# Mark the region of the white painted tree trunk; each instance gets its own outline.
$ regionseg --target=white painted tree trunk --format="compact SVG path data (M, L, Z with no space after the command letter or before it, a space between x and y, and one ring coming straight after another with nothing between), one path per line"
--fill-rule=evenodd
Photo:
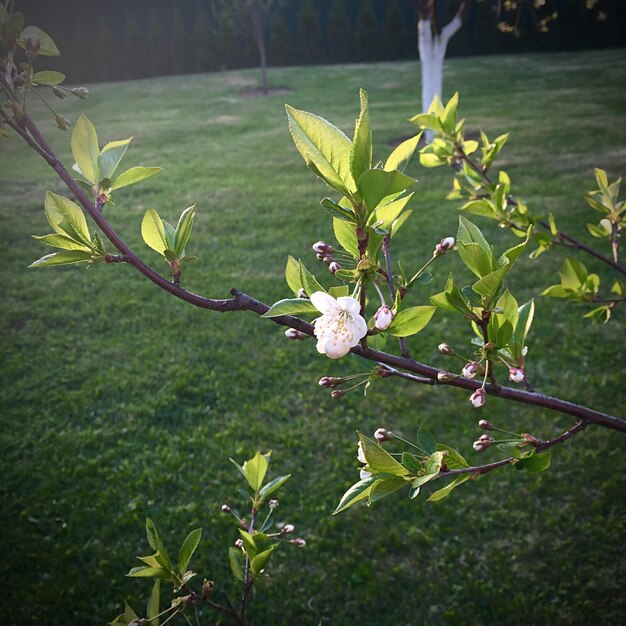
M449 40L461 27L462 23L460 16L456 15L442 30L440 35L433 33L431 20L421 18L418 23L418 45L422 75L422 111L427 112L436 94L441 101L442 95L443 73L443 64ZM429 143L433 137L431 131L426 131L426 139Z

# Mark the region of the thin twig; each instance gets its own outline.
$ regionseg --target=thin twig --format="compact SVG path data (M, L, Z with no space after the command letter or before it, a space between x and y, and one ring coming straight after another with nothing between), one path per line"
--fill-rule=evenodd
M396 291L393 279L390 235L385 235L382 242L382 248L385 261L386 270L385 274L392 302L395 303L396 295ZM410 357L410 354L406 340L404 337L398 337L402 357Z

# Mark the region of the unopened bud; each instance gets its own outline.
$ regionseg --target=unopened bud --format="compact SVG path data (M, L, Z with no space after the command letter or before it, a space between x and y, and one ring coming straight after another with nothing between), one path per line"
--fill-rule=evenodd
M318 254L329 254L334 251L333 247L321 240L312 245L312 249Z
M62 130L66 131L71 125L70 121L65 117L61 115L57 114L56 113L55 119L57 126L60 130Z
M357 455L357 460L361 463L365 464L367 463L367 459L366 459L361 441L358 442Z
M392 322L394 318L394 314L388 305L384 304L377 310L374 317L375 319L375 327L379 330L383 331L388 329Z
M454 375L453 374L449 372L439 371L437 375L437 380L440 382L447 382L451 381L454 377Z
M24 43L25 49L25 55L28 61L32 64L36 60L38 56L38 52L41 46L40 40L36 35L31 35L26 38Z
M317 253L316 256L317 260L322 261L325 257L326 256L322 253Z
M331 388L335 387L339 385L344 381L340 378L324 376L319 381L319 386L326 388Z
M476 377L480 370L480 366L477 362L471 361L464 366L462 370L462 374L465 378L472 379Z
M235 547L239 548L239 549L243 550L244 545L242 539L237 539L234 543Z
M494 430L495 428L493 424L489 421L484 419L482 419L478 422L478 426L482 429L487 430Z
M71 89L71 93L81 99L86 99L89 95L89 91L87 88L83 87L79 87Z
M202 587L202 595L204 599L207 599L212 593L216 584L212 581L209 581L205 579L204 579Z
M306 545L306 541L304 539L300 538L294 538L289 542L298 547L303 547Z
M478 452L482 452L493 444L495 440L487 435L482 435L479 439L473 442L473 449Z
M437 348L439 352L440 353L447 356L451 356L455 354L455 352L453 348L447 344L445 343L440 343Z
M329 265L335 261L334 257L333 257L329 255L324 255L326 256L323 256L322 260L325 264Z
M334 275L335 273L341 269L341 266L337 261L333 261L329 266L328 268L330 273Z
M435 247L433 254L436 256L440 256L443 255L454 246L456 240L452 237L446 237L439 242Z
M303 288L300 288L298 291L297 296L298 298L303 299L308 299L308 296L306 292Z
M524 433L523 436L524 441L533 445L534 446L538 446L541 442L541 441L530 434L528 433Z
M269 506L272 510L278 507L279 505L279 501L277 500L279 499L273 498L269 500Z
M227 504L223 504L221 507L221 511L224 513L228 513L231 511L231 507Z
M65 91L59 87L55 86L54 88L53 86L53 91L54 95L60 99L64 99L67 95Z
M333 399L338 399L344 396L346 392L342 390L338 389L331 391L331 394L330 394Z
M486 402L486 393L483 388L479 388L470 396L469 400L475 408L481 408Z
M381 427L376 430L374 434L374 437L378 443L382 443L382 442L391 440L395 437L392 432L386 429Z
M301 340L306 339L307 335L298 330L293 328L289 328L284 333L287 338L291 340Z
M511 382L520 383L524 380L525 375L523 369L516 367L514 367L509 369L509 379Z
M290 524L286 524L282 527L281 532L283 534L288 534L292 533L295 529L294 525Z

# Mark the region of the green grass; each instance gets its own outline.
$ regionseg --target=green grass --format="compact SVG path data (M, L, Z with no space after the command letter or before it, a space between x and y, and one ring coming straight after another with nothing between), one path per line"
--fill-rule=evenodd
M359 507L333 519L329 514L357 473L355 428L369 433L382 424L411 438L420 423L475 462L484 459L471 451L478 416L546 438L573 424L567 417L491 399L479 416L459 390L416 387L395 379L383 382L365 399L352 393L337 403L316 385L319 377L358 370L359 364L317 357L312 342L286 342L280 328L247 313L223 315L199 310L166 295L125 265L28 271L27 265L47 251L28 235L49 232L41 205L46 189L64 193L50 170L14 138L0 146L0 223L2 231L1 405L0 609L11 624L104 624L118 613L124 597L141 610L150 585L123 577L137 555L147 551L142 522L151 515L170 546L199 524L206 530L193 569L231 589L225 550L237 533L218 507L224 500L237 505L239 480L227 457L243 460L259 449L273 448L273 472L294 474L281 493L280 518L294 523L308 544L305 550L281 549L252 603L253 624L395 625L400 624L618 624L624 617L625 440L616 433L594 428L554 452L551 471L537 477L507 469L461 487L446 501L430 504L398 494L368 509ZM118 196L109 219L146 260L166 270L140 240L139 223L149 205L171 220L188 204L198 202L198 218L189 251L200 257L183 278L190 289L221 298L234 286L268 303L288 295L282 272L289 253L316 267L310 244L333 236L318 200L330 192L306 169L288 134L282 102L319 113L348 131L357 115L359 86L369 91L376 158L384 158L395 141L414 132L406 119L418 111L417 63L272 69L272 83L290 92L265 98L243 97L258 77L249 71L91 86L88 102L65 101L58 106L72 120L83 110L99 129L100 141L136 136L127 162L165 166L167 172ZM468 129L513 133L501 159L518 193L537 211L550 211L577 236L586 237L585 222L595 219L581 195L593 186L593 165L608 169L611 178L626 172L626 63L622 50L591 53L457 59L446 64L445 83L448 94L458 88ZM623 311L607 326L584 323L579 308L539 297L536 325L530 339L529 372L538 389L620 415L626 402ZM397 238L404 265L417 268L441 237L456 233L457 211L445 197L452 173L445 170L423 170L415 162L410 172L418 177L412 220ZM448 366L435 347L443 340L458 346L471 336L451 315L438 314L427 330L410 341L415 358ZM563 256L555 251L535 262L523 257L509 281L521 302L555 281ZM69 164L69 135L57 132L43 110L36 109L46 135ZM431 291L438 290L450 269L462 274L458 260L449 254L438 267ZM481 221L500 249L510 245L513 236ZM415 304L427 301L426 289L413 296Z

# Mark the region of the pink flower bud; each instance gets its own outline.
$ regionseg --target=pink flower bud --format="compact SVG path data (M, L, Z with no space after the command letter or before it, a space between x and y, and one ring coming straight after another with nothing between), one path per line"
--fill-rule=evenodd
M334 275L335 273L341 269L341 265L336 261L332 261L334 262L331 262L328 268L330 273Z
M327 376L323 376L319 381L319 386L326 388L332 388L339 385L344 381L340 378L331 377Z
M221 511L224 513L228 513L231 511L231 507L227 504L223 504L221 507Z
M322 261L325 257L326 256L322 253L317 253L316 256L317 260Z
M364 454L362 443L363 442L359 441L358 446L357 456L357 460L361 463L366 464L367 462L366 458Z
M290 541L290 543L298 547L303 547L306 545L306 541L304 539L300 538L295 538Z
M298 330L293 328L289 328L284 333L286 337L287 338L291 340L301 340L306 339L307 335Z
M471 361L464 366L462 370L462 374L465 378L472 379L476 377L480 370L480 366L477 362Z
M384 304L377 311L374 317L375 321L375 327L379 330L383 331L388 329L391 324L394 318L394 314L388 305Z
M278 507L279 506L279 502L278 499L274 498L273 498L271 499L270 499L268 504L269 504L270 509L274 509Z
M386 429L381 427L376 430L374 434L374 437L379 444L383 442L392 440L394 436L392 432Z
M446 237L439 242L435 247L433 254L436 256L440 256L443 255L454 246L456 240L452 237Z
M437 380L440 382L448 382L454 378L454 375L448 372L440 371L439 371L437 375Z
M244 545L242 539L237 539L234 544L235 546L236 547L242 550L243 550Z
M528 433L524 433L523 436L524 441L529 443L535 446L540 445L541 441L530 434Z
M483 452L485 448L481 442L477 440L473 442L473 449L477 452Z
M486 393L483 388L479 388L471 395L469 399L472 404L475 408L481 408L486 402Z
M313 243L312 249L318 254L329 254L333 252L333 247L320 240L314 244Z
M482 452L493 444L495 440L491 437L487 435L482 435L479 439L473 442L473 449L478 452Z
M494 430L495 428L493 424L489 421L484 419L481 419L478 423L478 424L481 429L488 430Z
M509 381L517 383L521 383L524 379L525 374L523 369L516 367L514 367L509 369Z
M438 345L438 351L442 354L447 356L451 356L455 354L455 352L453 348L447 344L446 343L442 343Z
M333 391L330 394L333 399L339 399L344 396L346 392L342 390L337 389Z
M281 532L281 533L286 534L292 533L295 529L294 525L290 524L286 524L282 527Z
M494 441L494 440L491 436L484 434L480 436L478 440L482 442L484 444L491 445Z

